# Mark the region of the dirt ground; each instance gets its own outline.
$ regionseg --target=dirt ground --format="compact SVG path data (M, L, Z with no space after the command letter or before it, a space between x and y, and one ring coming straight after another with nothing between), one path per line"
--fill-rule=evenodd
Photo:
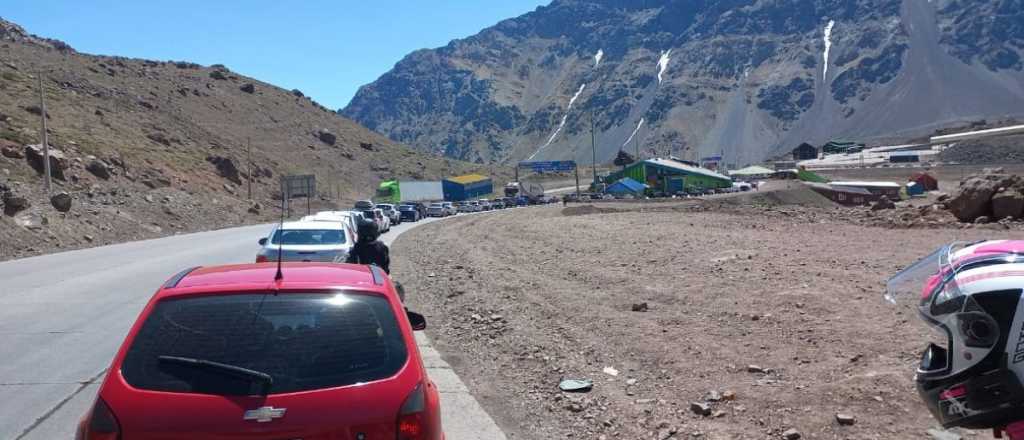
M407 286L410 308L427 314L428 332L447 360L511 438L657 439L676 438L738 439L783 438L783 432L794 428L806 439L924 439L937 425L917 397L911 376L928 333L913 314L890 305L881 298L884 281L902 267L947 242L958 239L1011 238L1013 232L993 229L900 229L869 227L827 216L754 215L752 211L693 210L693 201L653 206L633 203L525 208L453 219L420 227L396 240L394 274ZM593 391L577 394L560 392L558 382L569 378L593 380ZM713 415L701 416L690 410L693 402L708 402ZM853 426L840 426L835 417L841 413L856 418ZM710 393L735 394L735 400L707 401ZM963 433L971 438L992 438L986 433ZM633 311L633 304L647 304L647 311ZM617 370L617 376L605 373L606 366Z

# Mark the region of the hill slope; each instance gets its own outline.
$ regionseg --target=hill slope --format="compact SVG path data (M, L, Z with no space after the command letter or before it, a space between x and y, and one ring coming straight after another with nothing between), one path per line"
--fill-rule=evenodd
M285 174L316 174L322 194L339 203L368 196L383 177L436 178L471 171L480 171L480 167L423 154L397 144L313 102L298 91L288 91L234 73L221 66L205 67L185 62L163 62L81 54L62 42L32 36L16 25L0 20L0 148L0 194L26 199L32 207L0 216L0 259L41 252L48 249L77 247L184 231L200 230L274 218L276 209L249 210L251 203L247 201L247 142L251 142L255 199L265 206L277 206L278 178ZM54 192L69 192L74 206L67 215L54 210L43 191L41 175L22 156L26 144L39 144L38 71L45 91L50 144L66 156L63 178L55 181ZM106 180L85 169L91 165L111 173ZM0 202L6 209L19 201Z
M1019 0L676 0L555 0L549 5L438 49L413 52L375 82L364 87L341 113L381 133L422 150L473 161L573 158L589 164L591 111L597 131L599 161L609 162L621 147L694 158L722 154L728 163L743 164L773 156L807 140L818 145L832 138L912 137L958 122L1023 114L1024 86L1024 4Z

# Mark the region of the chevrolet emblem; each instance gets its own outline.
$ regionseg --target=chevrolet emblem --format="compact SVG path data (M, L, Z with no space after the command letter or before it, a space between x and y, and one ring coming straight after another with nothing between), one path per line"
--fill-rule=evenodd
M259 423L269 422L275 419L283 417L286 411L286 408L275 408L271 406L267 406L245 411L243 418L245 420L254 420Z

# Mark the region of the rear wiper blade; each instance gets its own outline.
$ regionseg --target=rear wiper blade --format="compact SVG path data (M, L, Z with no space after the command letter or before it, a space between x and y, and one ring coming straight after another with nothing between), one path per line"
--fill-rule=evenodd
M273 384L273 377L266 373L238 366L202 359L174 356L161 355L157 357L160 362L171 363L206 370L218 372L232 376L251 380L262 385L261 390L263 395L266 395Z

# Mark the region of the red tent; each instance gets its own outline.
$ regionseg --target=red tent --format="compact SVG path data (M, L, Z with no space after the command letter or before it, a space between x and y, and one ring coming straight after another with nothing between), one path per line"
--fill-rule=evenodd
M912 175L911 180L912 181L922 186L925 191L934 191L938 190L938 181L931 175L925 172L917 172Z

